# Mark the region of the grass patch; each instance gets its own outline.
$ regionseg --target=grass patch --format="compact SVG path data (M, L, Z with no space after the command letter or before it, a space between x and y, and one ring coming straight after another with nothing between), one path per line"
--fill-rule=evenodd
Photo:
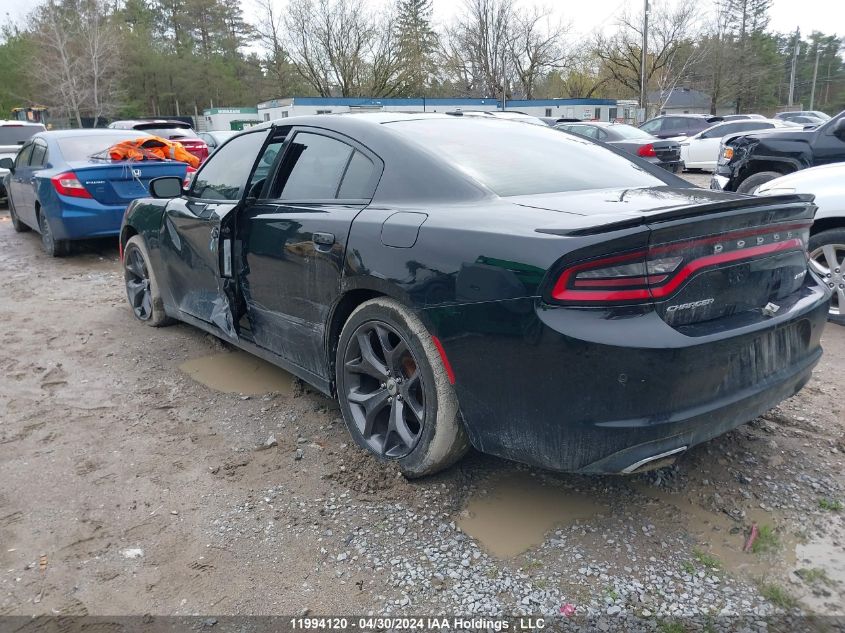
M714 569L721 569L722 565L720 560L716 557L698 549L693 549L693 556L698 563L703 566Z
M686 627L680 622L676 620L664 620L659 623L657 629L661 633L686 633Z
M791 609L797 606L797 600L787 592L784 588L779 585L771 583L762 583L760 586L761 595L775 605L784 609Z
M611 598L614 602L618 600L619 596L618 592L613 588L609 587L605 589L605 595Z
M780 541L775 532L774 528L768 525L761 525L758 529L758 534L757 538L752 546L752 552L756 554L776 551L780 549L781 545Z
M493 580L499 577L499 569L495 566L488 569L485 574L489 579Z
M839 512L843 509L843 504L838 500L832 500L824 498L820 498L818 501L819 508L826 511Z
M820 568L801 568L795 572L804 582L810 585L822 584L831 587L835 586L836 582L828 576L825 570Z
M531 560L524 564L524 569L529 571L536 570L543 568L543 563L537 560Z
M543 590L547 588L548 584L546 580L541 578L536 580L535 580L533 584L536 588Z
M695 568L694 564L690 561L684 561L681 563L681 567L684 572L691 575L695 573Z

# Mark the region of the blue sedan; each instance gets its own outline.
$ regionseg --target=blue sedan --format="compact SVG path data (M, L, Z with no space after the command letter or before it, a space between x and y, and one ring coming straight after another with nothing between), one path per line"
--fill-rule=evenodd
M14 161L2 159L0 166L11 170L6 177L10 214L14 229L19 232L34 229L40 233L45 251L52 256L68 255L72 240L118 236L124 210L132 200L148 195L148 184L151 179L164 176L177 176L184 179L187 171L186 163L171 161L113 161L108 158L107 148L121 141L150 136L142 132L127 130L66 130L40 132L24 144Z

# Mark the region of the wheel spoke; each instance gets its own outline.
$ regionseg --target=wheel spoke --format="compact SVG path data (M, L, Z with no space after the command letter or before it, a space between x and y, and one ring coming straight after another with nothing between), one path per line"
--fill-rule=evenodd
M141 311L140 316L146 316L151 314L151 299L150 292L145 290L143 296L140 307Z
M384 364L376 355L374 351L367 331L363 331L358 333L356 337L360 351L360 358L351 360L346 363L347 369L355 373L365 374L381 380L386 379L388 370Z
M130 280L126 282L126 285L130 300L131 305L134 307L138 307L142 299L142 296L145 292L145 284L141 281Z
M379 412L386 406L389 395L387 389L379 389L373 392L363 393L356 388L352 388L347 394L347 398L350 404L359 405L363 410L363 429L361 424L358 425L361 432L365 439L369 439L372 435L374 423Z
M409 448L413 447L416 439L415 435L409 428L404 418L405 403L401 400L394 400L391 410L391 416L390 420L389 431L395 431L401 439L404 444Z
M836 307L839 315L843 314L843 310L845 310L845 289L838 287L836 290L836 300L837 304Z
M828 268L828 272L841 267L837 260L835 246L831 244L827 244L822 247L822 251Z

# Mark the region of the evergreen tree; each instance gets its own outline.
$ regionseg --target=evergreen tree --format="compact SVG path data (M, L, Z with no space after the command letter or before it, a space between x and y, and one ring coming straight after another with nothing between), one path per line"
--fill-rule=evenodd
M397 0L397 13L396 26L399 48L399 57L403 70L403 92L409 96L423 96L436 70L435 56L437 45L437 37L431 25L432 0Z

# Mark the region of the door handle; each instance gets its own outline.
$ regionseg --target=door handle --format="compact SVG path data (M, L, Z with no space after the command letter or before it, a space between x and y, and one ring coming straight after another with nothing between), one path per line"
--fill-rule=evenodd
M312 241L316 244L322 246L330 246L334 244L336 240L334 234L321 232L315 232L312 236Z

